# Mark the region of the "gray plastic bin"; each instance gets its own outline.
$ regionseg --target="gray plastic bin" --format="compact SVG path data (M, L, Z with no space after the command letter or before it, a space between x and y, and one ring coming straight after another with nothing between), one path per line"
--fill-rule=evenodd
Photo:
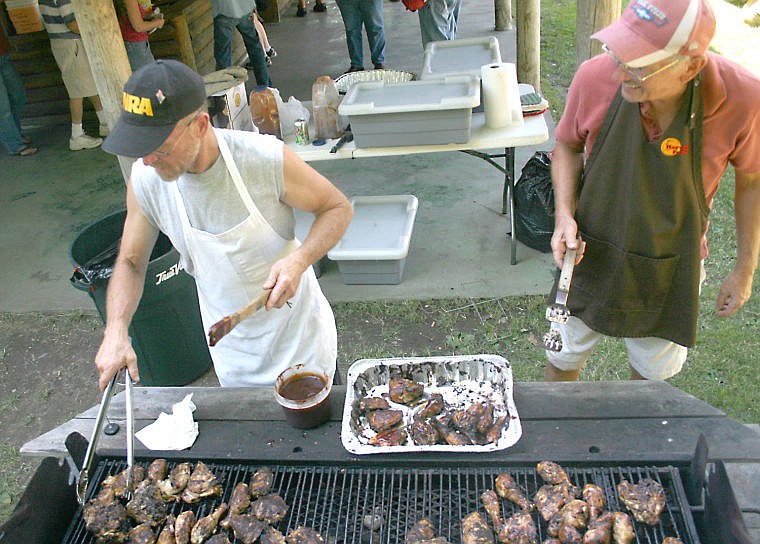
M434 80L389 84L379 81L355 83L349 90L339 107L339 114L348 117L354 137L356 147L432 145L439 144L465 143L469 140L472 109L480 103L480 92L478 80L470 76L452 76Z

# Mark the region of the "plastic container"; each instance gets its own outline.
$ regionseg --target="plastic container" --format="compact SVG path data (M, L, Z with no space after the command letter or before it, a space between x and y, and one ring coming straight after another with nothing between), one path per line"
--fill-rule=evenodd
M336 262L344 284L399 284L402 280L418 205L418 199L412 195L389 195L357 197L351 199L354 210L354 216L345 234L336 246L328 252L328 257Z
M497 38L493 36L488 37L429 42L425 49L423 64L419 79L439 79L443 77L455 75L468 75L479 79L481 75L481 66L488 64L498 63L502 61Z
M312 87L312 103L314 128L315 132L314 137L318 139L331 139L340 137L342 132L340 128L340 123L338 115L338 108L341 102L335 82L328 76L320 76L315 81Z
M469 76L452 76L437 80L415 81L388 85L381 81L357 83L351 87L340 106L340 114L348 117L354 137L356 147L430 145L438 144L465 143L469 140L472 109L480 103L479 81Z
M179 255L165 235L160 234L151 254L146 276L143 294L129 329L133 347L136 353L141 385L156 386L181 386L191 382L207 372L212 364L201 319L194 279L180 268ZM122 232L127 210L121 210L91 224L80 232L70 247L69 258L75 267L86 267L92 260L105 252L115 258L115 251L109 252L109 248L117 248ZM89 282L78 276L77 280L72 279L72 284L78 289L88 292L104 322L106 317L106 306L105 302L108 279L100 279Z
M307 429L317 427L330 419L331 413L331 402L330 395L332 384L330 378L323 369L313 366L299 363L285 369L275 381L274 391L276 400L283 409L287 422L297 428Z
M276 99L271 89L264 85L254 87L249 96L250 109L252 121L260 133L274 135L281 140L281 131L279 113Z

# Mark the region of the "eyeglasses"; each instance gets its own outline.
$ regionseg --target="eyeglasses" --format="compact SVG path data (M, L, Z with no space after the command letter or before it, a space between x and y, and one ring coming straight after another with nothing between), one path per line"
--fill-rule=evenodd
M177 138L169 151L164 151L154 150L151 154L155 155L161 158L166 158L170 156L175 150L178 144L184 136L190 127L200 114L202 112L197 112L185 125L179 136Z
M607 55L617 64L617 66L626 72L638 83L642 83L663 72L675 66L685 59L681 56L676 56L672 61L650 73L646 73L646 68L637 68L631 67L624 63L608 48L606 44L602 44L602 48Z

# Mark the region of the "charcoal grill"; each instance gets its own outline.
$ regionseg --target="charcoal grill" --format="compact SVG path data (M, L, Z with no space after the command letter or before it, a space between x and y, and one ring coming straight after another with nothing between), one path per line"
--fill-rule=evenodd
M507 470L532 496L543 483L533 467L501 466L455 468L322 466L267 465L275 474L274 491L284 498L291 509L277 527L284 533L300 525L314 528L330 542L337 544L404 544L407 531L417 520L426 517L434 521L438 534L453 543L460 542L460 520L475 509L486 515L479 498L483 491L491 489L498 473ZM651 478L661 483L666 491L667 504L659 523L653 528L636 522L636 543L658 543L668 536L678 537L686 544L699 544L700 540L690 511L678 468L671 466L566 467L571 482L579 486L592 482L605 490L609 510L624 510L617 497L616 486L623 478L636 483L645 478ZM224 486L225 493L220 497L205 500L195 505L176 503L171 511L176 515L183 510L192 509L198 517L207 515L222 502L228 502L233 488L239 482L249 482L251 477L262 465L208 463ZM65 544L88 544L96 540L86 530L79 508L64 540ZM104 460L99 465L94 477L97 483L127 467L123 460ZM541 541L548 537L546 523L534 512ZM503 516L510 516L518 507L507 501L502 501ZM379 522L374 530L365 520L373 517ZM93 486L89 493L96 493L99 486Z

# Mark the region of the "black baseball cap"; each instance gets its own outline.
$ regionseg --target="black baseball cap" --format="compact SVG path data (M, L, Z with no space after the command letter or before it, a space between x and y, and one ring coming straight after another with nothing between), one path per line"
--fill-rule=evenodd
M201 76L183 63L173 60L158 60L140 68L131 75L124 86L122 98L122 112L117 122L101 146L105 151L118 155L135 158L145 157L160 147L180 120L202 107L206 101L204 81Z

